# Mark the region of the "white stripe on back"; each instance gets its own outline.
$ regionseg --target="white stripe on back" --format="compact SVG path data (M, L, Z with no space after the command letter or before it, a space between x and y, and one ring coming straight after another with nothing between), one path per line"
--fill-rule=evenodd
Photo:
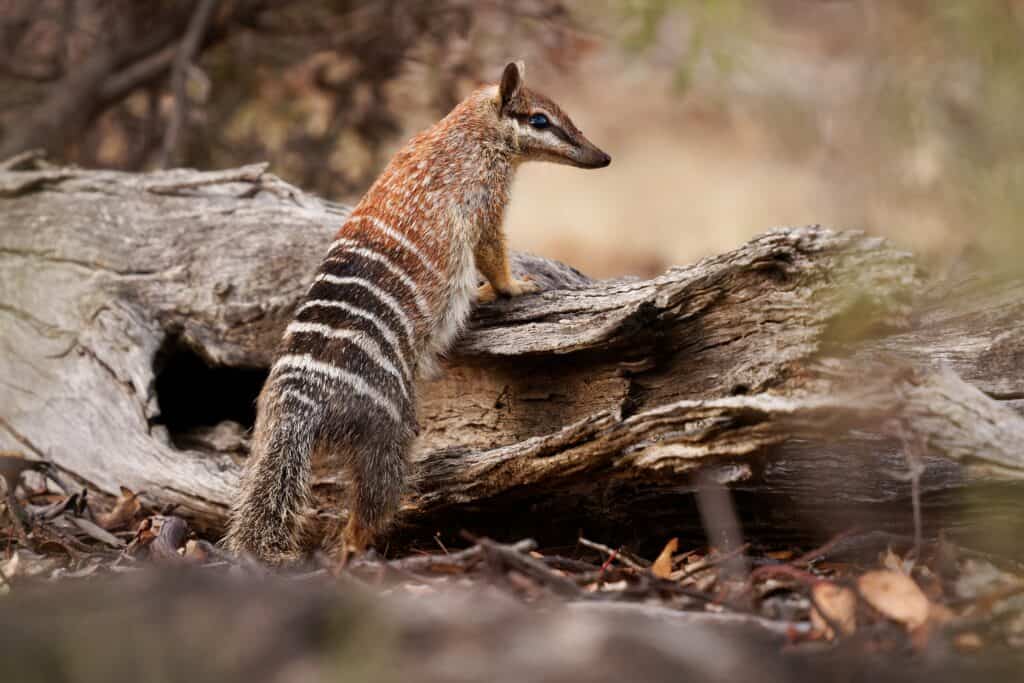
M298 391L293 389L284 389L281 393L281 395L290 397L312 409L318 409L318 404L313 399Z
M418 309L424 317L429 317L430 312L428 304L420 292L417 283L401 268L384 255L372 249L362 246L358 241L345 238L339 238L333 242L328 253L332 253L337 249L343 248L344 252L356 254L380 263L403 283L411 291ZM328 261L337 260L337 257L328 256Z
M397 368L385 357L381 348L370 336L362 332L346 329L335 329L326 324L302 322L293 322L286 328L286 334L293 333L311 333L330 338L341 339L348 341L359 348L380 367L398 379L400 388L403 394L408 397L403 376Z
M317 276L314 282L326 282L339 285L352 284L366 289L394 312L398 320L405 330L411 345L414 337L414 327L405 312L400 302L382 289L365 278L351 276L341 277L325 273Z
M310 354L291 354L282 356L275 361L274 368L291 368L313 373L343 382L356 393L365 396L382 409L397 423L402 423L401 415L393 402L370 385L359 375L336 367L330 364L316 360Z
M355 316L364 318L373 324L385 340L392 348L401 365L406 376L411 379L411 372L402 353L400 342L394 332L388 324L372 313L363 309L343 301L320 299L304 302L296 311L296 316L300 314L306 309L315 307L336 308Z
M426 257L417 246L401 233L395 230L376 217L364 214L354 215L349 217L348 221L363 220L368 221L383 233L395 240L418 258L423 263L427 270L433 274L439 280L444 283L445 279L431 260Z

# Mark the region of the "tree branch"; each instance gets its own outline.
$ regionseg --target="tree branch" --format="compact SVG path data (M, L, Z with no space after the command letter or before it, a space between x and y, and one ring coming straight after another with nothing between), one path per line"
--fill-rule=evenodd
M187 116L188 96L186 89L188 73L202 40L205 31L217 4L217 0L200 0L191 18L184 37L181 41L176 54L172 76L172 90L174 98L174 105L158 163L159 167L166 167L178 145L180 135Z

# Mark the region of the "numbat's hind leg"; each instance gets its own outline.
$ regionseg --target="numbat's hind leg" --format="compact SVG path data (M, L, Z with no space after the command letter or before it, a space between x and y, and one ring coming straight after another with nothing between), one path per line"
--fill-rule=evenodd
M408 457L414 434L411 430L407 436L382 430L366 437L351 447L350 454L346 461L351 483L347 503L349 510L349 520L342 534L342 542L346 552L362 553L387 529L399 508L408 470Z

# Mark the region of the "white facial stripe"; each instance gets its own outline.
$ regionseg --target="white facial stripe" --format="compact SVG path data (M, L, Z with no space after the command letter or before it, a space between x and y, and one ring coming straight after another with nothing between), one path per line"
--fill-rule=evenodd
M423 317L429 316L429 307L425 299L420 292L416 282L401 268L381 253L371 249L363 247L358 241L344 238L339 238L333 242L328 253L332 254L336 251L342 251L355 254L380 263L411 291L417 307ZM336 260L331 256L327 260Z
M301 322L293 322L286 328L286 334L301 333L310 333L329 338L346 340L359 348L375 363L384 370L398 379L401 391L407 398L408 394L405 385L405 378L400 372L387 358L380 347L374 340L364 333L353 330L343 329L337 330L325 324Z
M428 271L440 281L444 283L445 279L433 262L424 255L419 248L404 235L388 226L382 221L373 216L362 214L349 217L349 221L361 220L368 221L381 232L395 240L420 260Z
M398 358L406 377L411 377L411 371L404 358L399 340L389 325L372 313L349 303L341 301L317 299L305 302L296 312L296 316L307 309L315 307L335 308L370 321L385 340L392 348L394 355Z
M537 147L550 149L555 147L569 149L569 145L549 129L538 130L526 124L521 124L519 134L521 138L526 138L535 142Z
M399 301L376 285L366 279L357 277L340 277L329 274L320 274L313 282L326 282L331 284L344 285L348 284L355 285L367 290L394 312L396 317L405 330L411 346L414 336L414 327L405 312L403 307Z
M389 399L367 383L363 378L358 375L336 367L328 363L317 361L308 354L294 354L280 357L276 362L274 368L289 368L311 373L339 381L343 383L356 393L367 397L376 405L383 410L397 423L402 423L401 416L397 408Z

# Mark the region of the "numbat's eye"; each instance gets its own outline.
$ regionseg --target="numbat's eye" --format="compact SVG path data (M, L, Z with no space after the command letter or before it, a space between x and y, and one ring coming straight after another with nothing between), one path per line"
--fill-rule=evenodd
M537 129L543 129L548 127L550 123L548 117L543 114L537 113L529 116L528 124Z

